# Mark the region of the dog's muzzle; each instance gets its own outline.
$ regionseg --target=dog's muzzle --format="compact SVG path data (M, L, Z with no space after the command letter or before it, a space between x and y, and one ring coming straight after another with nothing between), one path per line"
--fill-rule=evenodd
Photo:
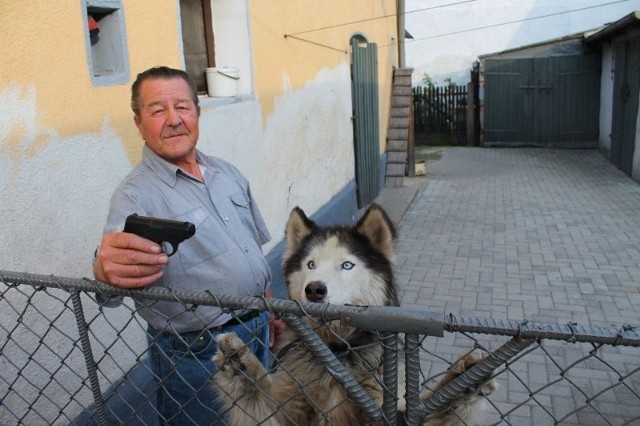
M315 281L308 283L305 287L305 295L308 301L319 303L323 301L327 294L327 288L326 284L321 281Z

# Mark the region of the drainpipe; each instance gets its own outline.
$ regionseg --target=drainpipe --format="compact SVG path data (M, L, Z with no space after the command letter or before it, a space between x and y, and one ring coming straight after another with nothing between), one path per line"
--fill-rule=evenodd
M397 22L398 58L399 68L405 68L405 0L397 0Z

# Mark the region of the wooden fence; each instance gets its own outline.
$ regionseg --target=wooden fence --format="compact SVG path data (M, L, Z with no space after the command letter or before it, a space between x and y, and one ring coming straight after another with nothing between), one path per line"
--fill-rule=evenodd
M467 88L462 86L432 87L417 86L413 88L415 139L417 145L466 145L467 113L467 101L468 97Z

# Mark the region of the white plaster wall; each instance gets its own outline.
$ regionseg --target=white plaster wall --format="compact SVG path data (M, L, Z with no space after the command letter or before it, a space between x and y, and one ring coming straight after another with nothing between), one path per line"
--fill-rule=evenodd
M20 87L11 83L0 90L0 151L0 204L0 244L1 268L14 270L79 277L91 275L91 255L99 241L112 190L131 168L117 136L110 127L108 117L104 118L102 128L90 133L62 137L52 128L41 127L38 123L36 104L37 93L33 87ZM8 146L9 135L20 135L18 146Z
M123 150L123 144L105 116L102 128L95 132L62 137L54 129L39 125L35 88L10 84L0 89L0 170L0 269L74 277L92 277L91 264L93 252L100 239L112 192L132 167ZM273 238L265 253L282 239L286 220L292 207L300 205L311 215L353 180L354 158L351 120L350 70L347 62L334 69L324 69L300 90L287 90L277 98L272 112L263 124L259 101L250 96L224 102L203 97L200 150L227 159L240 168L249 179ZM100 372L110 377L100 383L103 391L133 365L137 355L142 355L146 346L143 327L137 322L131 322L131 302L124 307L105 309L107 321L92 300L83 298L85 314L91 321L96 347L109 347L109 356L101 361ZM61 333L46 332L49 322L55 320L56 330L67 330L75 337L77 328L74 317L64 303L40 294L32 302L39 310L22 319L39 336L47 335L47 346L59 354L70 353L69 339ZM80 352L75 350L65 362L65 366L83 376L86 369ZM26 298L18 292L9 291L3 297L18 312L25 310ZM67 389L79 389L81 379L75 374L63 374L56 379ZM22 337L15 336L26 349L35 350L39 339L27 331ZM36 360L52 372L60 359L39 353ZM18 386L20 394L30 401L36 400L35 388ZM0 320L5 330L17 322L17 315L4 314ZM4 352L8 360L25 356L20 349L7 347ZM52 393L49 397L55 400L67 394L48 387ZM52 409L50 419L55 417L56 407L39 407L40 414ZM36 375L43 389L48 380L48 374ZM123 333L127 342L125 347L115 332L126 327ZM13 418L0 406L0 421ZM56 291L62 301L69 297L66 293ZM8 145L18 134L19 145ZM7 388L0 380L0 393ZM282 82L286 88L288 79L285 74ZM88 407L91 401L82 401Z
M212 8L215 31L216 67L237 67L239 72L238 93L243 94L253 93L252 82L253 82L251 56L250 30L247 0L212 0Z
M414 84L420 82L426 72L437 83L442 84L447 77L459 84L466 84L469 80L469 71L477 56L522 46L592 29L616 20L633 11L640 8L640 0L617 2L598 0L478 0L471 2L452 2L448 0L406 0L406 28L413 36L415 40L407 40L405 46L407 66L414 68L413 78ZM569 14L561 12L575 10ZM531 19L543 16L547 18Z
M250 180L253 193L259 204L273 238L271 243L264 248L268 251L282 239L285 223L292 208L299 205L309 214L313 214L354 179L353 131L351 121L351 85L349 64L345 62L336 68L321 70L315 79L296 91L289 89L276 98L273 112L266 118L266 123L262 123L258 100L251 100L215 107L202 106L200 150L227 159L236 165ZM283 75L283 85L288 88L288 77Z
M132 167L125 155L121 141L109 126L109 118L105 117L102 128L95 132L62 137L52 128L41 127L38 123L35 88L9 84L0 90L0 151L0 204L0 237L1 269L77 277L91 276L91 256L100 239L112 191ZM272 114L262 123L259 101L251 98L227 104L202 105L200 150L232 161L246 174L265 214L265 218L274 238L280 233L292 207L299 205L311 214L325 204L354 178L354 158L351 119L350 65L344 63L334 69L322 69L316 78L297 91L289 90L277 98ZM17 133L21 135L19 146L8 146L7 139ZM282 84L288 85L286 74Z
M0 269L73 277L92 277L91 264L93 252L100 239L112 191L129 170L130 166L118 137L111 129L108 116L104 118L102 128L95 132L61 137L54 128L40 126L36 107L38 94L34 87L9 84L0 89L0 170ZM17 327L11 339L21 347L10 344L4 348L4 359L25 360L25 351L34 354L29 370L29 380L35 382L35 387L21 381L12 384L17 401L5 401L0 410L0 423L12 422L14 418L5 411L25 405L21 401L38 401L38 412L52 418L57 417L57 410L36 394L49 382L48 372L58 371L55 381L66 389L79 389L86 369L81 352L72 350L70 338L77 338L77 327L66 292L51 290L39 292L30 300L31 308L26 310L27 295L32 293L26 286L23 290L10 290L3 294L1 323L3 330L13 330L21 315L24 326ZM109 312L109 324L100 315L93 323L94 336L107 348L119 338L114 333L130 320L130 310L120 309ZM136 361L130 350L109 351L116 357L106 359L101 365L101 370L112 383ZM144 338L140 327L130 327L130 346L142 353ZM88 321L97 315L97 304L83 296L83 307ZM45 388L51 399L68 398L68 392L50 385ZM92 404L90 392L75 396L85 407ZM0 379L0 394L4 393L6 382ZM105 390L110 382L102 380L101 387ZM7 144L17 136L18 145ZM59 356L66 360L61 370ZM42 343L38 339L46 336Z
M614 70L614 61L613 48L608 44L602 44L602 62L601 79L600 102L599 127L599 149L608 157L610 153L611 143L613 104Z

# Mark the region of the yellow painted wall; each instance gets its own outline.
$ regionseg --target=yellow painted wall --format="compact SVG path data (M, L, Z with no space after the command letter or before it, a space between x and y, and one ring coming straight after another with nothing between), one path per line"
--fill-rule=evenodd
M129 108L129 88L137 72L159 63L180 67L181 63L177 33L176 4L175 0L124 0L126 30L132 80L122 84L102 87L94 87L90 79L85 42L85 31L82 25L82 13L81 2L77 0L50 1L46 0L23 1L0 0L0 52L4 59L0 63L0 90L10 85L17 86L24 91L33 87L37 95L37 118L39 127L52 128L62 137L99 130L106 119L126 144L125 148L134 163L140 156L140 139L132 123L132 114ZM15 127L11 136L3 141L6 147L16 149L23 137L23 128ZM45 133L38 137L33 150L41 149L50 139ZM158 23L162 23L163 31L157 31ZM141 55L140 52L154 52L149 55Z
M357 32L378 45L378 71L379 83L381 152L384 152L391 96L392 66L397 66L397 50L395 46L397 35L395 0L340 0L326 1L304 0L251 0L250 8L252 26L255 90L259 97L264 117L268 117L273 109L274 98L289 89L295 90L300 88L308 81L314 79L321 68L334 68L343 62L350 63L350 39Z
M130 75L128 81L112 85L94 86L89 71L83 4L80 0L34 0L28 1L0 0L0 97L4 98L0 110L0 151L4 172L11 179L4 182L4 206L15 205L0 212L5 223L21 223L17 212L32 208L33 233L52 224L58 233L71 241L76 233L65 234L65 222L50 217L48 204L40 202L43 193L49 194L58 214L78 227L98 235L105 214L108 197L121 177L139 160L141 141L130 112L130 86L137 73L154 65L183 66L177 0L122 0ZM202 136L209 139L209 152L239 164L256 182L258 192L266 200L274 200L274 194L285 194L288 200L280 200L269 223L279 227L291 202L304 202L313 211L329 201L353 179L348 72L350 60L350 38L359 33L378 46L380 151L384 153L390 100L392 68L397 62L395 43L396 30L395 0L250 0L248 4L254 96L224 108L218 103L204 99ZM307 152L301 141L335 168L324 168L325 175L316 172L319 162L309 158L297 162L295 157ZM279 185L261 186L265 176L273 177L273 169L279 170ZM318 194L317 181L306 178L311 172L325 182L322 193ZM92 205L96 211L86 214L73 203ZM86 217L87 223L78 223L74 215ZM65 195L76 197L72 202L60 198ZM75 247L81 252L90 252L85 247ZM24 253L32 249L25 242ZM80 263L79 256L67 256ZM237 153L252 152L252 156Z
M120 84L95 87L90 79L81 0L0 0L0 219L0 269L75 277L90 276L92 256L101 236L114 188L139 160L142 142L134 125L130 108L130 87L138 72L155 65L182 66L177 0L123 0L130 77ZM274 239L271 248L282 238L282 230L292 206L301 205L311 214L329 202L354 180L354 159L350 105L349 54L283 36L287 34L385 15L390 17L303 34L299 36L347 52L352 34L360 31L378 46L380 101L381 148L386 135L390 97L392 65L396 63L390 37L395 34L395 0L249 0L254 94L228 100L203 98L199 147L205 152L222 157L237 165L248 177ZM128 328L126 341L141 354L147 344ZM139 359L124 352L113 361L126 370ZM105 369L104 389L119 379L121 369ZM76 396L87 399L82 404L68 408L64 415L74 418L81 406L91 405L89 392ZM43 399L31 386L19 394L26 400ZM131 312L126 308L109 313L112 318L130 319ZM47 401L58 401L65 396L45 388ZM79 378L69 374L65 389L77 389ZM70 369L83 369L79 360L68 360ZM56 406L50 405L47 419L58 415ZM226 7L245 0L220 0ZM100 335L101 342L121 337ZM111 329L97 327L98 332L107 335ZM60 401L58 407L67 407L66 401ZM90 302L85 309L96 309Z
M183 66L177 0L122 0L130 75L127 82L95 87L89 74L83 3L79 0L0 0L0 99L0 159L3 179L0 215L7 236L15 234L14 226L24 228L21 212L30 210L29 233L44 233L65 250L55 253L64 263L52 258L40 266L49 273L49 264L59 266L61 271L73 270L91 250L106 216L109 197L119 180L139 161L142 141L132 121L129 88L137 73L154 65ZM393 67L396 63L396 0L248 0L248 31L252 37L250 49L254 95L226 103L204 97L201 148L234 162L254 181L260 202L275 204L266 210L269 225L278 230L292 204L304 204L312 213L327 203L354 179L349 73L351 36L359 33L378 46L380 152L385 152ZM12 254L16 265L32 263L23 253L35 253L28 239ZM234 0L217 0L219 6L235 5ZM70 256L68 245L79 253ZM87 237L77 244L80 233Z
M33 87L37 95L37 120L41 126L54 128L61 137L100 129L106 119L127 146L123 147L134 164L139 157L139 138L131 120L128 104L130 84L136 73L153 65L163 64L178 67L182 65L175 0L123 0L131 75L128 83L94 88L89 77L81 5L77 0L52 1L42 0L26 1L0 0L0 52L4 60L0 62L0 88L12 84L24 90ZM297 89L316 76L321 68L333 68L349 59L349 39L355 32L361 32L372 42L377 42L379 59L381 144L385 140L390 95L391 65L397 62L391 36L396 34L395 0L314 1L310 0L252 0L250 4L255 93L259 96L264 120L272 110L274 98L287 89ZM22 137L22 131L18 125L5 141L5 148L16 147ZM37 150L49 139L41 134L31 148ZM308 41L285 38L285 34L293 34ZM306 30L330 27L310 33ZM285 74L290 87L285 87ZM382 19L362 20L386 16Z

